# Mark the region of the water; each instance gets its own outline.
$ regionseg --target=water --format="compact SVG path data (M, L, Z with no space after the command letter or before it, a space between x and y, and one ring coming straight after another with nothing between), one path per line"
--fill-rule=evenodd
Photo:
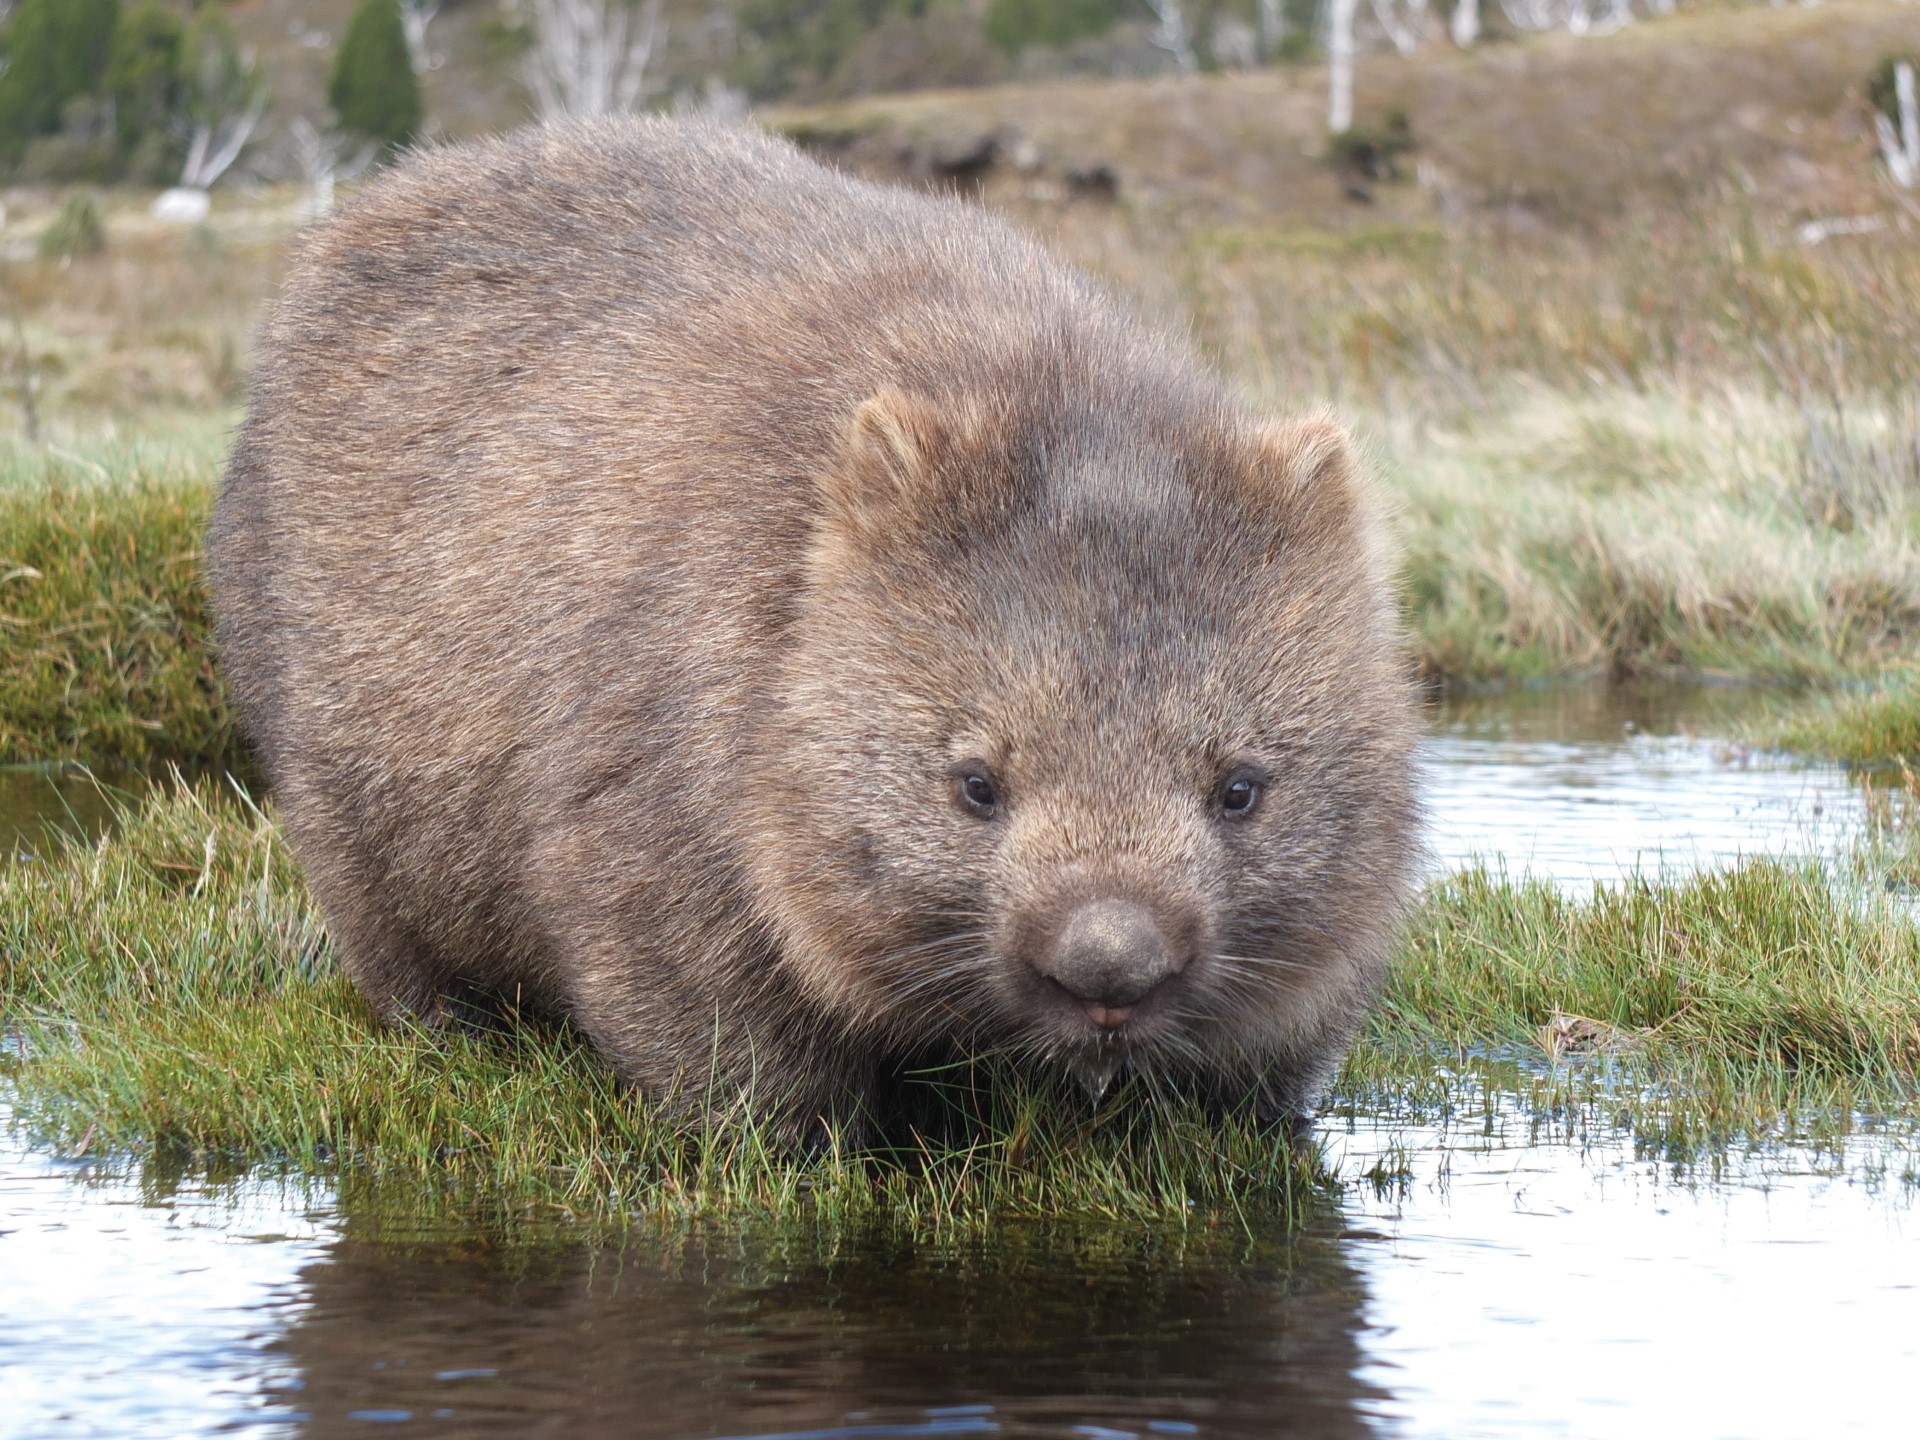
M109 825L116 805L142 792L150 782L136 772L114 771L98 773L77 765L0 765L0 842L9 854L40 854L62 834L95 837Z
M1768 701L1764 693L1729 687L1651 687L1636 689L1555 688L1456 701L1437 709L1423 753L1431 818L1429 844L1438 866L1451 869L1476 857L1577 890L1638 870L1653 873L1728 864L1750 856L1832 853L1862 835L1867 821L1867 786L1840 767L1747 749L1722 738Z
M694 1230L595 1246L561 1230L486 1236L394 1221L390 1200L257 1173L219 1184L98 1156L56 1157L0 1124L0 1436L368 1435L632 1437L1131 1436L1824 1436L1905 1432L1920 1364L1920 1166L1910 1128L1855 1124L1842 1142L1788 1143L1698 1159L1651 1150L1595 1104L1569 1112L1530 1104L1524 1070L1493 1099L1447 1111L1326 1118L1320 1132L1350 1183L1294 1235L1200 1226L1187 1235L1096 1226L1010 1226L986 1240L936 1245L876 1234L745 1237ZM1679 869L1744 855L1844 849L1865 823L1864 793L1840 770L1743 753L1721 741L1750 697L1706 691L1546 692L1455 704L1436 713L1427 752L1436 863L1477 855L1577 888L1640 868ZM84 779L45 771L0 775L0 831L17 851L45 848L44 819L96 834L110 809Z
M1719 1159L1710 1177L1637 1152L1632 1139L1595 1121L1543 1140L1536 1115L1511 1102L1445 1120L1374 1117L1322 1127L1346 1174L1386 1173L1382 1185L1355 1184L1292 1237L1217 1229L1184 1236L1097 1227L1010 1227L987 1242L941 1245L859 1235L751 1241L691 1232L596 1248L550 1232L493 1241L468 1234L394 1233L330 1191L254 1177L231 1185L142 1183L105 1166L0 1144L0 1434L27 1436L368 1435L631 1437L997 1435L1012 1437L1197 1436L1828 1436L1902 1433L1920 1363L1920 1272L1913 1152L1903 1141L1857 1134L1841 1153L1793 1145Z

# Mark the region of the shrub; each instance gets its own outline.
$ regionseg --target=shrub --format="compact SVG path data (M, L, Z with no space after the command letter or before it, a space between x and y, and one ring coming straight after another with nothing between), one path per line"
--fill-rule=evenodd
M1896 67L1902 63L1912 65L1920 72L1920 56L1909 54L1889 54L1881 61L1867 81L1867 98L1873 107L1897 125L1899 121L1897 96Z
M1112 0L993 0L986 13L985 25L988 38L1004 52L1015 56L1034 44L1060 45L1110 29L1122 15L1121 7Z
M92 196L83 194L69 199L53 222L40 238L39 251L42 258L68 260L78 256L100 253L105 247L105 233L97 206Z
M1399 157L1415 148L1409 116L1405 109L1396 108L1388 112L1383 123L1377 127L1356 126L1331 138L1328 160L1337 168L1349 171L1359 177L1377 180L1397 179L1399 175Z
M342 127L397 148L408 143L417 132L422 118L422 102L419 87L411 65L397 0L362 0L354 12L331 73L327 94Z
M182 99L181 68L185 30L177 16L154 0L149 0L137 10L122 19L114 34L103 88L112 99L119 141L131 151L148 136L164 134Z
M106 69L119 16L119 0L22 0L5 33L7 67L0 79L0 154L17 159L31 138L59 131L67 102L91 92Z

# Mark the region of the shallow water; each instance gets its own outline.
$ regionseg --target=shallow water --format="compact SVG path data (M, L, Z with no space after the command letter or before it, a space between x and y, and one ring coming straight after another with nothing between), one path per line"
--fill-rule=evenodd
M1320 1129L1347 1185L1293 1235L1220 1226L1179 1234L1100 1226L1008 1226L988 1239L936 1246L878 1234L747 1236L694 1230L599 1246L555 1229L491 1236L394 1221L394 1200L256 1174L225 1184L143 1170L116 1156L57 1157L0 1123L0 1437L220 1434L635 1437L1131 1436L1818 1436L1904 1433L1920 1363L1920 1177L1912 1125L1853 1124L1846 1140L1680 1159L1608 1122L1604 1105L1537 1110L1511 1072L1498 1099L1429 1112L1329 1117ZM1840 770L1740 752L1718 740L1756 699L1739 691L1530 693L1454 703L1435 712L1427 753L1436 864L1477 856L1576 888L1626 871L1849 846L1865 822L1863 792ZM0 828L15 849L44 849L46 819L96 834L111 808L84 777L19 770L0 774Z
M1744 748L1723 738L1771 700L1765 692L1729 687L1562 688L1456 700L1435 709L1423 755L1430 819L1428 842L1438 868L1454 868L1475 858L1577 889L1637 871L1656 873L1729 864L1743 857L1834 853L1861 837L1867 825L1866 783L1838 766Z
M1856 1134L1842 1153L1788 1146L1719 1160L1710 1178L1637 1152L1629 1136L1596 1123L1543 1138L1538 1117L1510 1102L1445 1120L1371 1117L1322 1127L1347 1176L1372 1170L1296 1235L1011 1226L988 1241L941 1245L861 1235L751 1240L692 1232L597 1248L545 1231L505 1244L468 1235L393 1232L328 1191L256 1178L229 1185L140 1183L107 1166L0 1145L0 1434L31 1435L365 1434L372 1427L443 1436L1219 1436L1818 1436L1895 1433L1920 1367L1920 1247L1913 1151L1905 1141Z

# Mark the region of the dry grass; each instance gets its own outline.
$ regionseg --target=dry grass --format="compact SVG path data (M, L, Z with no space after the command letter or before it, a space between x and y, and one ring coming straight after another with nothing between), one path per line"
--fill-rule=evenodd
M1847 0L1819 8L1695 13L1597 41L1552 40L1367 63L1362 107L1409 104L1425 179L1372 185L1374 204L1354 205L1320 155L1320 78L1306 69L1109 85L1083 83L911 96L769 117L880 173L911 171L1001 137L981 193L1114 285L1158 322L1187 331L1262 407L1285 412L1332 404L1369 440L1395 518L1416 667L1433 681L1686 671L1803 682L1869 679L1920 654L1920 439L1910 361L1920 350L1920 214L1876 179L1860 87L1887 48L1920 48L1920 17L1888 0ZM23 257L5 262L0 413L74 454L123 455L127 436L193 457L159 467L204 487L216 465L201 456L244 396L251 320L275 283L293 226L291 194L221 196L209 230L158 229L131 197L108 202L106 253L64 264ZM37 703L6 715L14 754L124 754L102 717L56 714ZM1802 245L1792 227L1808 214L1873 213L1881 230ZM60 197L14 197L7 253L27 256ZM26 506L50 502L40 463L17 448L0 484ZM1120 172L1117 204L1070 196L1065 171L1097 161ZM148 713L139 721L225 749L206 717ZM53 616L42 635L90 634ZM82 674L79 653L50 662Z

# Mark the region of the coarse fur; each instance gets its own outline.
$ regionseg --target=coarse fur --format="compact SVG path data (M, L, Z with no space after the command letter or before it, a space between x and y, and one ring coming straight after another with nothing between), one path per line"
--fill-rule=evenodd
M1413 717L1370 524L1344 436L1330 421L1259 422L1177 343L1147 333L1100 289L976 206L872 186L816 165L779 140L717 127L620 118L416 154L374 182L303 247L264 335L257 386L215 515L208 553L225 675L345 965L383 1017L437 1020L488 994L568 1015L623 1077L682 1110L749 1104L803 1131L868 1110L878 1076L918 1056L1005 1051L1068 1067L1099 1090L1118 1067L1286 1121L1307 1110L1377 987L1414 870ZM1049 966L1077 909L1119 896L1166 982L1111 1003ZM1259 789L1250 814L1225 813L1221 785L1234 775Z

